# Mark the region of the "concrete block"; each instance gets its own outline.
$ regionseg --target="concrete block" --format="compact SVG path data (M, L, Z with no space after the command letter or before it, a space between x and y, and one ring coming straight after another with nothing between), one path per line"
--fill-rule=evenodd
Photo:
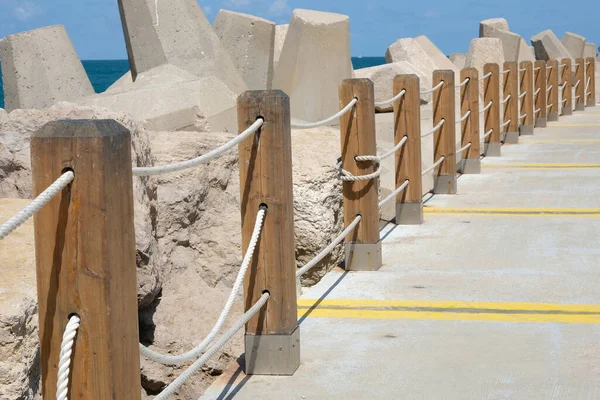
M430 57L432 59L439 70L452 70L456 73L460 73L460 69L453 63L450 60L445 54L436 47L434 43L429 40L426 36L422 35L415 38L415 40L421 47Z
M223 46L228 52L239 72L250 90L270 90L272 86L275 31L276 24L265 19L246 14L225 10L220 10L215 19L213 26Z
M566 32L562 37L561 42L567 50L572 58L579 58L583 57L586 43L586 39L579 35L570 32Z
M282 51L287 34L289 26L289 24L285 24L283 25L277 25L276 27L275 34L274 49L273 70L275 71Z
M500 143L489 143L484 144L484 153L486 157L501 157L501 148L502 144Z
M535 35L531 38L531 42L535 50L536 59L545 61L552 60L560 60L564 58L572 58L569 52L551 30L546 30Z
M408 62L403 61L355 70L355 78L365 78L369 79L374 83L375 95L375 101L379 102L393 98L393 81L396 76L402 74L414 74L419 77L421 90L425 90L431 88L431 81L432 77L426 75ZM393 112L393 103L385 106L377 106L376 109L379 112ZM421 94L421 102L426 103L432 101L432 94Z
M494 18L492 19L488 19L480 22L480 26L479 35L480 38L486 37L490 37L489 35L493 30L510 31L507 21L503 18Z
M452 53L450 56L450 61L459 69L464 69L465 67L467 55L466 53Z
M245 335L245 375L274 375L289 376L294 374L300 365L300 327L297 327L290 335Z
M136 81L134 82L130 70L106 90L106 92L120 92L139 89L143 87L158 85L167 85L176 83L189 81L198 79L197 77L189 72L173 65L169 64L165 64L160 66L138 74Z
M434 176L434 188L433 190L434 194L457 194L457 179L456 174L452 176Z
M488 38L495 38L499 39L502 43L504 58L506 62L519 62L520 48L522 39L520 35L508 31L493 29L488 32Z
M424 220L423 213L423 202L417 203L402 203L396 204L396 225L418 225L422 224Z
M519 62L526 61L530 61L533 63L536 61L535 56L535 52L532 46L529 46L525 40L521 37L520 40L519 51L517 61Z
M506 132L505 135L504 139L504 143L509 144L518 144L519 142L519 132Z
M355 243L345 243L345 269L348 271L376 271L380 269L382 265L382 244L381 241L373 244Z
M535 55L535 48L532 46L528 46L529 50L530 51L532 55L532 59L535 60L536 60Z
M535 128L540 127L542 128L547 127L547 118L536 118L535 121Z
M350 46L349 18L345 15L300 9L296 9L293 13L287 35L275 73L273 83L273 88L282 90L290 96L292 116L305 121L317 121L328 117L339 111L338 90L340 83L345 79L353 78L353 70L351 61Z
M585 48L584 51L584 56L582 56L586 59L590 57L596 57L596 51L597 47L595 43L586 42Z
M221 80L233 93L238 94L246 90L247 86L201 9L196 0L151 1L147 0L118 0L122 23L133 80L137 79L137 75L164 64L171 64L179 67L200 78L215 76Z
M481 174L481 162L480 158L470 158L468 159L462 159L459 163L459 165L457 169L459 173L466 174Z
M559 121L559 117L558 112L549 112L547 115L547 121L550 122L554 122Z
M476 38L471 41L465 67L473 67L477 69L480 76L484 76L484 65L487 63L496 63L502 66L504 62L504 54L502 41L497 38ZM483 93L485 81L480 81L480 93ZM502 80L500 80L500 89L502 86ZM501 89L499 93L503 93Z
M428 76L432 76L434 70L439 69L435 62L416 40L411 38L403 38L398 40L387 49L386 54L386 61L389 63L393 63L403 61L411 63L416 68Z
M66 31L63 25L54 25L8 36L0 41L0 57L6 110L10 112L15 109L32 108L38 109L46 107L60 101L72 101L94 94L94 90Z
M520 125L519 129L520 133L520 135L533 135L534 133L534 125Z

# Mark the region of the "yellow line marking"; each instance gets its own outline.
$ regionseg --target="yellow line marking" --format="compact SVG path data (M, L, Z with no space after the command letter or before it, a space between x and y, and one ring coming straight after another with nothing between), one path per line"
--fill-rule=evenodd
M600 168L600 164L577 164L555 163L556 164L548 163L517 163L495 164L483 163L482 166L496 168L516 168L539 169L589 169Z
M600 124L585 124L583 123L579 124L575 123L571 124L559 124L561 123L555 124L552 123L547 126L549 127L600 127Z
M600 139L546 139L535 139L531 140L521 140L521 143L599 143Z
M441 207L435 207L425 206L423 212L427 215L448 215L471 216L485 216L542 217L591 217L596 218L600 217L600 209L564 208L475 208Z

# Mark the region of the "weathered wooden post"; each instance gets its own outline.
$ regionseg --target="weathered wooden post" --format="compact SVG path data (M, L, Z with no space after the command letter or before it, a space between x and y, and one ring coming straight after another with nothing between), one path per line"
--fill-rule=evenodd
M480 158L481 154L479 120L479 75L476 68L466 68L461 70L460 79L461 83L468 79L467 83L460 88L460 102L461 118L470 113L461 123L461 148L468 147L462 151L459 171L464 174L479 174L481 170ZM485 112L491 112L491 108ZM486 77L486 82L490 79ZM493 100L492 107L494 107Z
M533 66L531 61L524 61L520 63L521 80L520 83L520 93L521 103L519 119L520 117L520 135L532 135L534 132L534 107L533 74Z
M113 120L71 120L48 123L31 137L31 151L33 191L36 197L67 170L73 170L75 177L71 185L34 216L40 337L41 348L42 390L44 399L54 399L57 391L57 372L63 332L70 316L77 315L82 320L73 346L69 390L73 398L92 399L140 399L141 394L136 272L136 252L132 185L131 138L128 130Z
M547 71L548 75L547 84L548 98L547 103L548 101L547 109L548 107L547 121L558 121L559 117L560 104L559 95L560 88L559 77L560 76L559 69L559 64L557 60L551 60L547 62Z
M504 81L503 92L504 96L503 102L504 100L503 125L510 121L504 128L505 135L504 138L504 142L510 144L515 144L519 142L519 87L518 82L519 72L518 64L515 62L504 62Z
M595 73L596 61L594 57L588 57L586 60L586 86L589 79L589 83L590 82L586 89L586 95L587 99L586 104L587 107L595 107L596 103L596 88Z
M584 111L586 102L585 95L586 86L585 69L585 59L581 58L577 58L575 66L575 111Z
M402 98L394 104L394 118L395 140L396 146L406 136L406 142L400 151L396 152L396 187L400 187L404 182L409 181L407 188L396 196L396 224L423 224L422 177L421 130L420 105L420 82L418 76L414 75L397 75L394 80L394 95L399 94L402 90L406 91Z
M573 111L573 107L572 72L572 63L570 58L564 58L560 61L559 70L562 68L561 77L561 84L564 85L563 89L561 93L561 109L563 115L572 115Z
M547 127L547 77L546 62L538 60L534 65L534 93L535 103L534 107L535 121L535 127Z
M457 190L456 161L456 134L455 85L454 72L451 70L437 70L433 72L432 86L435 87L441 82L443 82L441 88L433 92L433 123L434 127L444 120L443 124L434 134L434 163L443 158L443 162L434 169L434 194L456 194Z
M484 139L484 153L486 157L496 157L501 156L500 127L500 107L501 103L500 98L500 66L495 63L488 63L484 65L484 75L491 73L492 75L484 81L484 106L492 102L492 106L484 114L484 128L483 133L486 134L491 131L493 132Z
M237 103L238 113L238 126L241 133L262 117L264 122L260 130L239 144L239 153L243 254L247 251L255 224L258 211L262 208L267 210L259 242L245 280L245 310L251 308L265 291L270 293L269 301L246 325L245 343L246 375L292 375L300 365L300 331L297 321L297 305L293 197L290 103L287 95L280 90L272 91L248 91L239 96Z
M350 225L359 214L362 218L353 234L347 237L345 248L345 269L353 271L371 271L378 270L382 264L381 244L379 230L378 186L379 177L374 179L343 182L344 208L344 217L346 226ZM340 118L341 143L342 155L342 168L355 176L372 174L378 167L373 161L355 161L356 156L376 155L376 137L374 84L368 79L347 79L342 82L339 89L339 96L340 106L344 107L356 98L357 102L353 110Z

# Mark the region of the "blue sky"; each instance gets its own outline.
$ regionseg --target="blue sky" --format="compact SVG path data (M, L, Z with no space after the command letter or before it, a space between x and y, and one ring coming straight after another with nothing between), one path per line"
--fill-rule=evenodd
M527 40L537 32L551 28L560 38L566 30L583 35L590 41L600 45L600 0L579 0L566 2L562 0L438 0L416 1L368 0L198 0L209 20L213 21L218 10L222 8L258 15L280 24L289 22L293 8L305 8L346 14L350 16L352 52L354 56L383 56L387 47L397 39L403 37L414 37L425 33L444 53L467 52L470 40L478 35L478 21L497 16L507 18L512 31L520 34ZM54 24L64 24L82 59L126 59L126 54L118 12L117 0L0 0L0 37L17 32Z

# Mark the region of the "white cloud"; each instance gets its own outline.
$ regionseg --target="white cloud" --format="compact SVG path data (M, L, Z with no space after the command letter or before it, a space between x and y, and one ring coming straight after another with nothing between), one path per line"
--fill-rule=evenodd
M26 21L42 13L42 9L36 4L32 2L28 1L23 1L13 10L13 14L18 20L22 21Z
M269 6L268 13L269 15L274 17L281 16L290 12L290 8L288 4L287 0L274 0L270 7Z

